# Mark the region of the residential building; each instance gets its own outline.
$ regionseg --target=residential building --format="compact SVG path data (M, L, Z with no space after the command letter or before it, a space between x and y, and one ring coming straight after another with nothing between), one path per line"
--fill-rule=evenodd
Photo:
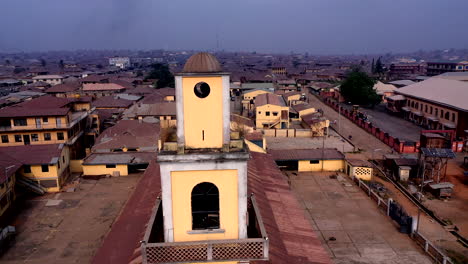
M69 167L70 163L70 155L68 146L61 144L49 144L45 145L31 145L0 147L0 155L3 156L7 155L21 164L21 168L17 170L16 175L17 175L16 182L20 183L26 181L29 188L32 185L47 192L58 192L66 182L70 175L70 171Z
M159 123L149 123L144 120L120 120L112 127L105 130L100 134L91 150L91 152L83 161L83 171L84 175L103 175L105 174L117 176L126 176L130 173L133 173L146 168L151 160L155 158L158 147L159 132L160 128Z
M139 103L135 104L128 109L123 112L123 119L138 120L143 120L151 118L158 120L162 128L166 128L176 126L176 106L175 102L163 102L159 103L154 103L150 104L144 103Z
M242 101L242 106L244 110L248 110L249 111L253 110L254 106L254 103L255 99L258 95L267 93L271 93L273 92L267 89L254 89L252 90L247 91L243 94Z
M468 98L468 83L465 82L440 78L430 78L430 79L420 82L399 89L395 92L405 97L406 101L406 106L402 107L405 118L430 129L446 129L455 130L458 137L465 137L468 129L468 101L465 99Z
M16 197L15 190L16 174L22 164L18 161L4 152L0 151L0 212L0 220L2 216L11 206Z
M296 91L291 91L293 92L289 92L282 94L282 96L284 100L287 104L288 106L292 106L305 103L306 99L305 93L300 92Z
M362 180L368 181L372 180L373 166L371 163L365 160L355 159L346 159L345 163L346 169L346 174L351 177L356 177Z
M426 65L417 63L394 63L396 64L391 64L389 68L389 75L393 76L414 75L421 75L425 74L426 69Z
M64 78L63 76L59 75L39 75L32 78L32 79L34 83L39 82L44 82L51 85L57 85L62 83Z
M275 94L267 93L257 95L254 104L255 108L255 112L256 128L280 128L284 129L289 127L289 108L284 101L282 97Z
M78 159L84 157L84 144L82 136L87 128L89 111L77 111L74 107L75 101L65 98L60 98L49 96L43 96L34 99L0 109L0 148L12 146L31 145L60 144L65 144L71 147L71 159ZM77 104L82 104L82 102L77 102Z
M292 110L297 114L296 118L300 118L305 115L310 114L317 112L315 108L311 105L307 104L302 103L304 104L297 104L292 106Z
M121 85L113 83L83 83L82 87L83 87L81 92L83 95L90 96L100 97L105 96L109 96L116 93L121 93L125 91L125 87Z
M330 124L329 120L323 117L321 113L317 112L313 112L315 113L311 113L303 115L301 117L302 126L305 128L311 129L312 135L313 136L324 136L328 133L328 129Z
M442 74L446 72L467 72L468 70L468 61L449 61L447 62L428 62L427 65L427 75L429 76L433 76Z
M122 69L124 69L130 66L130 58L128 57L112 57L114 58L109 58L109 65L121 68Z
M379 81L377 81L373 88L377 94L377 95L381 96L382 100L382 102L386 102L388 97L394 95L394 91L397 89L396 86L395 86L391 84L386 84Z
M300 172L315 171L343 171L345 167L344 164L345 157L342 153L335 149L330 149L325 149L278 149L268 150L268 153L272 155L273 158L279 167L286 167L292 170L296 170Z
M92 102L92 106L97 109L127 109L131 107L134 103L134 101L125 99L117 98L116 99L117 95L113 95L109 96L105 96L98 98L94 101Z

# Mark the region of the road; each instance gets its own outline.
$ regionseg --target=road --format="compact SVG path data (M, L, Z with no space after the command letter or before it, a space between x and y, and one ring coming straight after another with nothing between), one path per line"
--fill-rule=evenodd
M356 147L364 151L360 155L356 155L356 158L360 157L370 159L374 156L374 158L381 158L383 154L392 152L392 149L381 141L365 131L343 116L339 117L339 114L332 108L328 106L317 98L315 95L309 93L309 103L315 107L323 110L324 116L331 121L337 120L336 124L330 124L334 129L344 137L352 136L351 141Z
M345 263L396 264L410 263L415 264L432 263L431 259L423 253L421 249L405 234L399 233L396 227L387 216L378 209L376 204L346 176L342 174L335 179L329 177L332 173L297 173L297 175L290 173L291 185L292 189L299 197L309 215L315 230L320 236L322 243L337 264Z

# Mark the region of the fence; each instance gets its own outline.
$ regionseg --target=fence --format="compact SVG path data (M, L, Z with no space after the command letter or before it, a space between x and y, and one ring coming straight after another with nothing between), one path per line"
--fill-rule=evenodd
M408 233L413 240L424 249L424 251L438 263L445 264L454 264L448 256L447 256L420 233L416 230L411 232L411 224L408 218L411 218L404 212L403 208L391 199L391 198L386 201L383 199L375 192L363 181L356 177L352 177L353 180L371 199L377 203L378 208L386 212L386 215L397 222L400 226L400 232L404 233Z
M312 131L309 129L263 129L265 137L292 137L290 138L299 137L312 137Z

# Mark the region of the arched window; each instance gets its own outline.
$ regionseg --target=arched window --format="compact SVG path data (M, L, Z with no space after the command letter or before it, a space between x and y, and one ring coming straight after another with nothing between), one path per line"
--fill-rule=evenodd
M419 105L416 101L415 105L415 109L418 109L419 107Z
M192 230L209 229L220 229L219 214L219 193L218 188L213 184L208 182L204 182L195 186L192 191L191 196L192 220Z
M444 114L444 112L441 108L440 114L440 118L443 118Z
M456 118L455 113L452 113L452 122L455 122Z
M438 117L438 108L435 108L435 116Z
M431 105L430 107L430 112L431 116L433 112L433 107Z
M446 120L450 120L450 113L447 111L445 114L445 118Z

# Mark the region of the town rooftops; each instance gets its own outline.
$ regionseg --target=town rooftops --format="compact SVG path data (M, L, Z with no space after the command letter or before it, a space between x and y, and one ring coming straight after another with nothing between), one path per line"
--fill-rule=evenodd
M24 117L47 116L61 116L66 115L70 111L70 107L66 107L70 102L70 100L65 98L59 98L51 96L43 96L37 98L0 109L0 117L8 118L9 117Z
M416 98L443 105L463 111L468 111L468 83L466 82L459 81L433 77L424 81L420 82L398 89L396 93Z
M159 124L149 123L137 120L119 120L117 124L103 131L96 140L95 144L92 148L92 152L109 152L114 149L131 148L137 148L141 151L151 151L155 152L157 149L157 142L159 138L159 132L160 128Z
M0 148L0 156L4 156L5 153L12 158L25 165L56 164L60 159L62 150L64 146L63 144L45 144L43 145L33 145L13 146L9 146Z
M263 93L265 94L260 94L256 96L255 101L255 107L257 107L269 104L273 105L284 106L285 106L285 102L284 102L283 98L275 94L269 93Z
M389 84L392 84L398 86L406 86L414 84L416 82L409 80L397 80L395 81L389 82Z
M63 83L65 84L61 84L55 85L51 87L46 90L46 93L60 93L73 92L78 90L79 88L79 84L77 83Z
M315 108L312 105L308 104L295 104L297 105L293 105L292 107L295 111L299 113L300 112L305 110Z
M176 106L175 102L163 102L159 103L151 104L138 103L129 108L130 109L125 110L124 115L125 116L129 118L133 117L142 116L176 116Z
M185 64L182 72L185 73L211 73L222 72L222 68L220 64L214 55L205 52L201 52L193 55L189 58Z
M93 102L92 101L92 106L98 108L127 108L131 106L134 102L130 100L122 99L118 98L114 98L114 96L104 96L97 99Z
M440 75L434 76L434 78L440 78L453 80L464 81L468 81L468 72L447 72Z
M373 89L377 92L375 93L380 94L387 92L392 92L397 89L394 85L390 84L386 84L379 81L374 85Z
M36 76L31 79L35 80L52 79L63 79L64 77L60 75L38 75L40 76Z
M336 149L327 148L327 149L311 149L282 149L268 150L268 153L272 155L273 159L276 161L302 160L344 160L344 155Z
M83 91L119 91L125 89L125 87L118 84L112 83L83 83Z
M16 172L22 165L22 163L9 155L7 152L2 151L1 147L0 149L0 184L2 184Z

